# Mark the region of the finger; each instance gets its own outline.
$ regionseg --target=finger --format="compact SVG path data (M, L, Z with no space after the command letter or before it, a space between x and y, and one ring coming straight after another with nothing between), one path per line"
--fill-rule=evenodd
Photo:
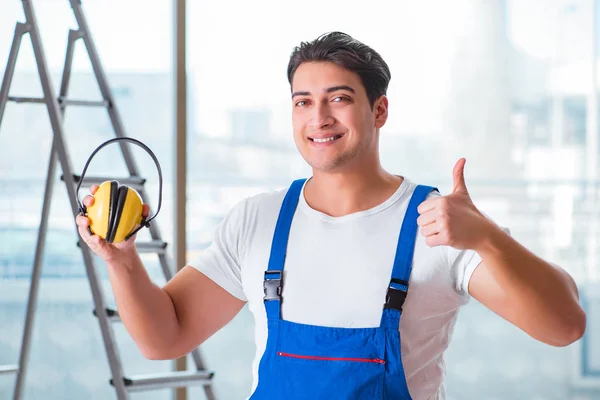
M87 238L84 239L85 242L92 251L97 254L101 251L102 247L102 240L99 236L95 235L89 235L89 233L87 233Z
M421 227L423 227L432 223L436 221L437 216L434 210L425 213L421 215L417 218L417 224Z
M89 195L86 195L83 200L83 204L87 207L89 207L93 205L94 201L94 197Z
M142 213L143 217L148 217L150 208L148 204L143 204L143 211Z
M134 242L136 240L137 236L137 232L131 236L126 240L121 243L127 243Z
M88 227L90 223L89 218L86 217L82 215L77 215L76 219L76 223L78 227L87 228L87 225Z
M79 225L78 226L78 230L79 234L83 240L87 243L89 240L91 235L89 233L87 229L87 227Z
M90 234L88 227L84 227L80 226L78 228L79 233L84 241L89 247L95 251L99 249L100 245L101 245L102 239L100 236L94 234Z
M462 192L463 193L468 193L464 176L464 169L466 161L466 158L461 158L456 162L453 172L453 189L452 193Z
M428 246L433 247L437 246L442 245L444 244L442 236L438 234L434 235L432 235L425 238L425 241Z
M427 226L421 228L421 234L426 237L430 237L430 236L439 234L440 233L440 229L439 224L435 223L430 223L432 224L426 225Z
M90 192L93 196L98 189L99 187L99 185L95 184L90 187Z
M78 227L78 231L81 237L88 246L93 249L99 247L101 238L99 236L91 234L89 228L90 222L89 218L79 214L76 218L76 223Z
M425 201L420 204L417 210L421 215L422 215L436 208L438 201L441 198L433 198L435 199L430 199Z
M87 227L78 226L78 230L79 234L83 240L90 248L94 248L96 245L97 239L99 239L100 238L96 235L90 235L90 234Z

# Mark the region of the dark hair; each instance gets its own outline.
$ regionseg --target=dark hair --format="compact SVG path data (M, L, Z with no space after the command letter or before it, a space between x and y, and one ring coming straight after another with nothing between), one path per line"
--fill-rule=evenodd
M331 32L320 36L311 42L302 42L299 46L295 47L290 57L287 72L290 85L297 69L303 62L331 62L358 74L366 91L371 107L373 107L375 100L386 93L389 82L392 77L388 66L381 56L375 50L346 34L341 32Z

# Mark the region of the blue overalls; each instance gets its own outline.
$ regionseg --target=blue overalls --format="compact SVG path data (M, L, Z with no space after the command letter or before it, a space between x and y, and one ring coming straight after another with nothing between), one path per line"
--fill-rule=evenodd
M406 297L411 270L417 231L418 206L434 188L420 185L414 191L404 218L398 241L392 274L379 327L369 328L344 328L315 326L282 320L280 311L282 296L282 277L290 228L305 178L292 182L281 207L273 238L268 269L265 273L264 286L265 295L264 300L268 322L268 337L265 351L259 365L258 384L250 399L254 400L335 399L346 400L411 399L407 386L401 358L399 326L402 306Z

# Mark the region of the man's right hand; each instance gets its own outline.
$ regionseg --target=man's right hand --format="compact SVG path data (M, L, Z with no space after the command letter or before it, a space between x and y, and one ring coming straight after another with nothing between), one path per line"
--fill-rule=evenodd
M137 234L134 235L127 240L118 243L110 244L97 235L90 235L88 228L90 224L89 218L80 214L76 218L76 223L78 227L79 234L91 250L106 262L116 258L121 254L130 252L135 250L134 242L136 238ZM94 198L93 196L100 186L94 184L90 189L91 195L85 196L82 203L87 207L91 206L94 202ZM146 217L149 215L149 204L143 204L143 216Z

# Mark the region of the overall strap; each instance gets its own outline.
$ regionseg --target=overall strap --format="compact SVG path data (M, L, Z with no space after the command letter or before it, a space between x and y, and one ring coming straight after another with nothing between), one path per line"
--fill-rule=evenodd
M293 182L287 192L281 206L273 237L269 261L267 270L264 275L264 301L268 319L280 319L281 296L283 277L283 272L291 224L297 207L304 183L307 179L298 179Z
M412 269L414 252L418 229L417 220L419 216L418 207L427 197L431 192L438 189L430 186L418 185L414 191L405 214L399 236L393 267L391 280L388 289L382 317L381 325L398 328L400 316L407 293Z

